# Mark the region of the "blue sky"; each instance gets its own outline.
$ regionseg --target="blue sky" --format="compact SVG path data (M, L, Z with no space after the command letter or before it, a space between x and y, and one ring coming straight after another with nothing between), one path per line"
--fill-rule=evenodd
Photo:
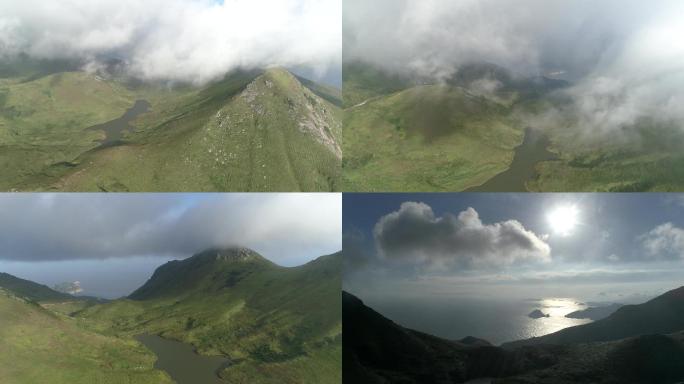
M613 291L615 301L618 294L652 295L680 285L684 262L684 197L674 194L460 194L348 194L344 195L343 224L345 235L345 258L348 262L345 277L345 288L355 291L376 294L411 294L481 292L491 295L506 294L524 297L542 288L551 294L569 296L579 292L587 299L598 300ZM458 216L461 212L470 212L467 208L473 208L481 223L469 228L468 215ZM570 231L560 231L569 219L575 222ZM574 212L574 220L563 217L568 208ZM433 215L421 216L415 212L425 212L427 206ZM404 202L425 203L401 208ZM351 260L348 250L357 255Z

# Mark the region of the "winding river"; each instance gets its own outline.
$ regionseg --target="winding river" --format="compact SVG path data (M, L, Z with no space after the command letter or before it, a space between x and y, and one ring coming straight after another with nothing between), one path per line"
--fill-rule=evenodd
M122 136L124 131L131 131L132 129L129 123L139 115L148 111L149 111L150 103L145 100L137 100L132 107L127 110L121 117L111 121L86 128L87 131L94 130L100 130L105 132L105 139L99 141L101 147L108 147L117 145L122 142Z
M135 339L140 342L153 352L158 357L154 367L167 372L174 381L178 384L227 384L218 378L218 372L229 363L227 358L215 356L205 356L197 354L193 346L188 344L163 338L156 335L143 334L135 336Z
M552 160L556 160L557 156L548 150L549 143L549 139L539 130L527 128L525 134L524 139L522 144L515 148L515 152L513 160L511 164L507 170L498 174L480 186L469 188L464 192L527 192L525 184L527 181L532 180L537 176L536 166L539 162Z

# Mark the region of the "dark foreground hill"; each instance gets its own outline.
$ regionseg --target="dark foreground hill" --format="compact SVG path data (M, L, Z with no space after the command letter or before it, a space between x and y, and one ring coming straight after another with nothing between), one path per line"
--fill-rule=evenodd
M486 382L511 384L544 383L550 384L591 383L673 383L684 380L684 331L669 334L633 335L617 341L555 345L551 344L539 344L508 348L495 347L475 338L467 338L460 341L449 341L401 327L364 305L362 301L347 293L343 293L344 348L343 357L344 383L459 383L474 379L486 379Z
M128 298L89 308L77 315L96 329L124 337L145 333L156 334L192 344L202 354L227 356L233 363L219 373L228 382L275 383L339 383L341 379L341 307L340 303L341 281L341 254L336 254L322 257L298 267L287 268L276 265L252 250L241 248L208 249L184 260L170 262L158 268L150 279Z

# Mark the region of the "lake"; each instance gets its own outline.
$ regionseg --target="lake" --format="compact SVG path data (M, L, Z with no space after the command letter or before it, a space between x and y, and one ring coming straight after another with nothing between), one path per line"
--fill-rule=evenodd
M469 188L464 192L527 192L525 184L527 181L532 180L537 176L536 165L540 162L558 159L556 155L548 150L549 140L543 133L538 130L528 128L525 133L523 142L520 146L516 147L513 161L507 170L495 176L480 186Z
M168 373L171 378L179 384L227 384L218 378L218 371L229 363L227 358L216 356L205 356L197 354L193 346L188 344L172 340L166 339L156 335L144 334L135 337L136 340L140 342L153 352L158 357L154 367Z
M148 111L151 104L145 100L137 100L132 107L127 110L122 116L114 120L87 128L85 130L99 130L105 132L105 138L99 141L102 147L114 146L121 143L123 132L133 130L129 123L139 115Z

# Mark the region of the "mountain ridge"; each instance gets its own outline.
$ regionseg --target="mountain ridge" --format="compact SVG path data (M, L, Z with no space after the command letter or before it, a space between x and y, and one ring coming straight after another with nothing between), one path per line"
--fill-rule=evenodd
M171 87L153 83L131 83L115 77L110 78L80 71L54 73L21 83L16 79L0 79L0 139L4 142L0 157L3 173L0 183L1 190L134 191L335 191L340 172L341 109L315 93L326 96L324 87L308 82L303 82L282 67L270 69L233 71L224 78L200 88L178 85ZM134 117L118 142L103 146L99 145L106 134L102 129L122 115L138 100L149 102L149 110Z
M343 295L344 353L343 358L344 382L376 384L391 382L399 382L407 384L468 382L479 379L496 384L566 384L585 382L610 384L627 383L648 383L669 384L684 380L684 330L668 334L652 334L638 335L614 341L554 345L548 344L521 345L514 348L495 347L470 336L459 341L450 341L399 326L363 304L361 300L344 291ZM665 297L680 296L682 291L677 291Z
M79 300L79 297L56 291L45 285L39 284L29 280L19 278L4 272L0 272L0 287L12 292L18 296L24 297L37 302L54 302L70 300Z

